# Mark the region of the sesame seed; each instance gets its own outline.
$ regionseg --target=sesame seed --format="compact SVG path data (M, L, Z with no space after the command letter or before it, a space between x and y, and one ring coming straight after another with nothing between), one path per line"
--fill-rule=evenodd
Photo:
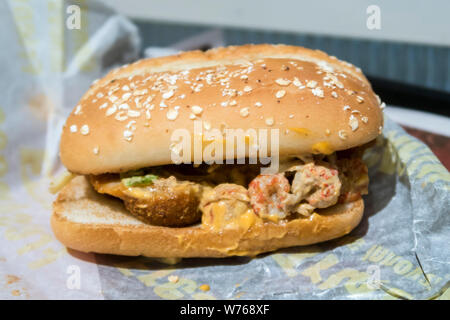
M136 122L135 120L131 120L126 126L127 129L130 129L134 131L136 128L135 126Z
M356 99L358 102L359 103L363 103L364 102L364 98L360 96L357 96Z
M283 86L288 86L291 82L291 80L280 78L278 79L275 80L275 81L278 85Z
M127 112L123 110L121 111L120 111L115 115L115 119L119 121L124 121L128 119Z
M118 108L120 110L127 110L129 109L129 105L125 103L124 104L120 104Z
M231 100L233 101L230 101L229 105L232 106L238 105L237 104L236 100Z
M80 133L83 135L88 135L90 130L89 131L89 126L86 124L82 126L80 130Z
M193 120L197 118L195 114L191 113L189 116L189 119Z
M77 132L77 126L75 125L71 125L70 128L70 132L74 133Z
M262 103L260 102L255 102L254 106L255 105L257 107L261 107L262 105Z
M296 77L295 76L293 83L295 86L300 87L302 86L302 84L300 80Z
M123 91L128 91L131 89L126 85L125 84L122 88Z
M271 118L267 118L265 121L266 125L271 126L274 124L274 120L273 117L269 117Z
M199 84L192 89L196 92L200 92L202 88L204 85L203 84Z
M338 98L338 94L334 91L332 91L331 94L334 98Z
M315 97L316 96L322 98L324 97L324 93L322 89L319 87L317 87L311 90L311 91Z
M351 109L349 105L345 105L343 108L344 111L349 110Z
M321 61L317 63L320 69L324 71L329 73L334 72L334 70L328 63L324 61Z
M113 103L118 100L118 97L113 95L108 98L112 103Z
M99 109L103 109L107 107L108 105L108 103L106 102L102 104L99 108Z
M140 97L136 97L134 101L137 108L141 108L142 106L140 102Z
M109 116L113 114L117 111L117 107L118 106L115 105L111 106L111 107L107 109L106 114L106 116Z
M166 115L167 119L171 120L171 121L175 120L178 116L178 111L174 109L169 109Z
M131 93L128 92L128 93L123 94L122 96L122 100L127 100L131 97Z
M148 90L146 89L142 89L144 90L135 90L133 93L133 95L138 96L144 95L148 93Z
M242 108L240 111L240 115L243 117L247 117L249 114L249 109L247 106L246 108Z
M163 99L167 99L171 98L174 94L174 92L172 89L171 91L165 92L162 96Z
M179 279L179 277L175 275L172 275L168 277L169 282L173 283L177 283Z
M99 153L99 147L94 147L93 149L93 153L96 155L100 154Z
M142 114L138 111L134 110L129 109L131 110L128 110L128 116L131 117L138 117Z
M104 94L100 92L96 94L96 97L100 99L101 98L105 95Z
M331 133L332 132L328 129L326 129L325 133L328 137Z
M192 106L191 109L193 114L198 115L202 113L203 112L203 108L200 107L200 106L194 105L196 106Z
M362 118L361 116L361 120L363 123L367 123L368 121L368 117L364 116Z
M78 115L82 113L81 110L81 105L77 105L74 112L75 115Z
M383 109L387 106L386 105L383 101L380 105L380 109L384 110Z
M243 90L244 92L248 92L252 91L252 87L250 86L245 86Z
M116 86L109 89L112 89L108 91L108 96L110 96L115 92L120 89L118 87L118 86Z
M275 96L277 97L275 98L281 98L285 96L286 92L285 90L279 90L280 91L277 91Z
M123 135L125 139L125 140L130 141L132 140L133 136L133 132L129 130L125 130L123 133Z
M346 140L347 138L347 133L343 130L339 130L338 133L339 138L343 140Z
M357 118L352 114L351 116L350 114L349 122L349 126L350 126L352 131L356 131L357 130L359 125L358 122Z
M206 130L210 130L211 129L211 125L208 121L204 121L203 124L203 125Z
M312 81L307 81L306 87L307 85L307 87L312 89L316 87L317 85L317 81L311 80Z

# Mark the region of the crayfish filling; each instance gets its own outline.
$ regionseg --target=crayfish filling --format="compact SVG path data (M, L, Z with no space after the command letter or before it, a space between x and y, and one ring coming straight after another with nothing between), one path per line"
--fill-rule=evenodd
M359 147L326 155L308 155L290 158L280 163L280 170L273 174L260 174L261 166L248 164L198 165L170 165L146 168L121 174L89 175L89 180L97 192L110 195L121 199L130 213L145 222L150 224L171 227L183 227L201 222L201 226L217 229L249 227L256 222L278 222L293 219L309 217L316 210L330 207L338 203L353 202L368 192L368 170L361 158L365 147Z

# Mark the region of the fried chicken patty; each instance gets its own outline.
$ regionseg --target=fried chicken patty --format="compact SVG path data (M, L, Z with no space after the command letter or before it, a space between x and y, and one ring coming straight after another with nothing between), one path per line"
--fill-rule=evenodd
M141 220L154 225L176 227L181 227L193 224L199 221L202 214L199 208L200 200L204 188L209 188L198 184L186 181L178 181L173 177L156 179L151 185L141 187L126 187L113 175L102 175L100 176L91 176L90 180L97 192L108 194L122 199L127 210Z

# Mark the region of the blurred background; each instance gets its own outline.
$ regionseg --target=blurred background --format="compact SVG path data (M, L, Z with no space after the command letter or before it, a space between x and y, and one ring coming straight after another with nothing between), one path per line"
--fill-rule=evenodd
M426 142L438 156L446 167L450 167L450 0L421 1L417 0L404 0L392 1L386 0L306 1L234 0L222 1L200 0L154 0L150 1L128 0L110 0L104 2L133 21L138 28L142 41L142 55L149 57L164 55L182 50L199 49L204 50L218 46L252 43L278 43L298 45L321 50L360 67L370 80L375 91L388 105L386 112L390 117L404 126L408 132Z

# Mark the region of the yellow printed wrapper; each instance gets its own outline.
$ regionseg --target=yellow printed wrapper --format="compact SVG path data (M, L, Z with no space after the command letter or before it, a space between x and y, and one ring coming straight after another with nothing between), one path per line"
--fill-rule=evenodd
M365 157L370 172L370 191L364 200L366 208L362 222L353 232L343 238L312 246L287 249L255 258L240 257L221 259L186 259L178 262L134 257L120 257L79 253L65 248L53 236L49 223L54 196L48 192L49 181L60 166L58 162L58 139L65 118L91 83L112 67L138 59L139 37L135 26L97 1L11 0L0 2L1 28L1 42L9 46L2 52L0 82L3 93L0 108L0 297L6 299L300 299L448 299L450 275L450 175L425 145L409 135L395 123L386 118L383 133ZM80 15L80 29L73 29L78 11Z
M66 299L73 298L102 299L101 285L94 255L72 254L54 238L50 225L51 206L54 196L48 192L49 182L61 167L58 156L58 145L61 129L66 117L93 81L106 73L110 68L136 60L140 51L140 42L136 26L97 1L27 0L8 0L0 2L0 39L3 45L0 55L0 87L2 91L2 100L0 104L0 299Z

